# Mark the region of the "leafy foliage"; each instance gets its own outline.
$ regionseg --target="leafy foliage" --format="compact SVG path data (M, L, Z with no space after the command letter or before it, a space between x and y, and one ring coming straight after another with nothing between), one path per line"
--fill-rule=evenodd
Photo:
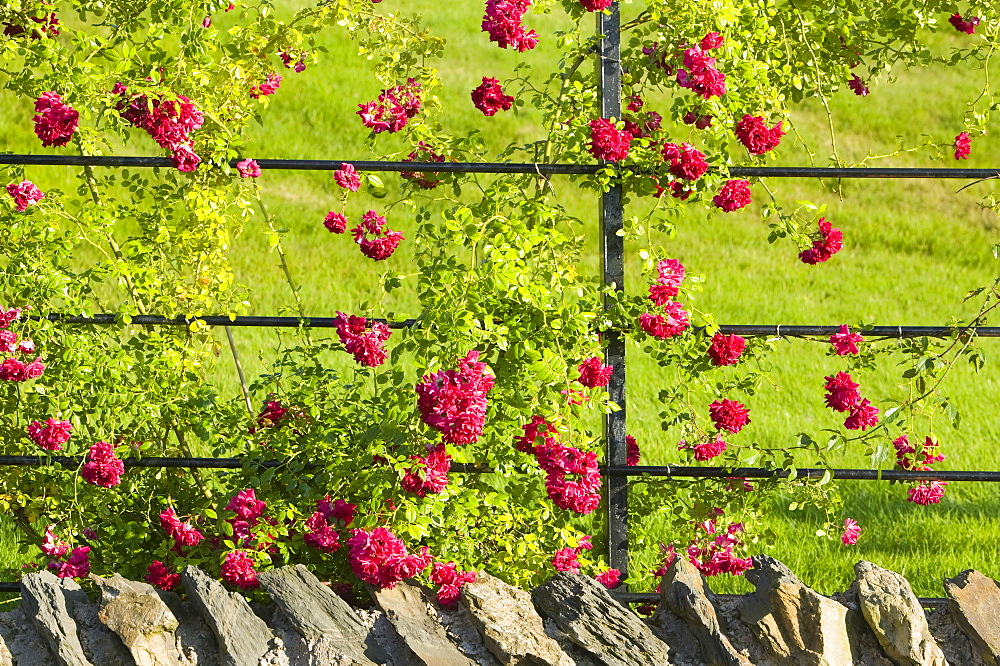
M26 427L49 418L69 420L74 428L64 453L82 457L95 441L112 442L121 457L241 454L244 468L218 475L185 468L130 469L113 489L87 485L76 470L51 461L36 467L4 468L0 500L25 534L22 552L35 559L47 526L75 545L87 544L93 568L140 577L154 558L175 571L187 563L222 572L228 552L246 550L259 568L306 561L331 580L355 580L343 545L332 555L309 544L307 522L326 495L358 504L352 529L390 528L413 552L425 545L437 559L489 569L521 584L546 576L554 551L604 530L600 510L584 517L556 508L536 457L512 445L536 416L553 426L549 436L584 453L601 451L600 416L617 408L602 389L582 386L577 366L601 352L601 330L621 329L663 367L663 429L680 426L688 450L717 439L708 408L715 399L748 400L769 381L767 355L781 339L752 339L735 366L714 366L705 353L718 329L712 315L693 306L702 277L688 275L672 298L685 306L693 327L678 335L658 335L638 322L653 306L603 286L579 266L589 226L565 212L551 182L541 175L482 176L445 173L408 180L387 210L413 210L416 275L401 275L388 260L380 294L351 314L396 319L381 304L394 289L415 289L421 306L415 325L393 330L387 363L338 371L328 362L344 345L316 339L306 327L281 335L273 370L247 385L247 401L221 398L204 379L220 349L205 324L155 328L131 323L135 315L240 315L254 298L252 286L236 284L227 260L232 239L248 225L265 231L289 279L295 315L306 316L285 263L281 229L269 213L256 183L233 170L251 122L265 122L269 87L295 63L314 68L324 57L313 36L321 30L346 30L370 64L388 105L417 88L420 102L392 138L372 132L371 150L384 157L403 144L414 149L414 162L436 155L447 161L493 161L477 135L452 136L436 121L438 74L433 65L445 46L418 21L364 0L328 0L283 19L270 1L240 3L231 29L219 30L207 18L229 9L222 2L25 2L0 9L0 22L13 27L0 44L6 90L29 100L53 90L81 116L71 147L77 154L152 153L155 145L122 110L132 103L146 113L192 101L203 119L186 140L202 161L194 171L81 168L76 192L51 191L21 213L8 198L0 202L1 300L25 312L8 330L34 342L46 366L43 376L24 382L0 381L0 432L4 454L38 453ZM598 192L618 183L648 212L626 221L625 239L639 246L645 275L654 284L667 253L652 242L654 230L676 235L672 220L681 206L712 203L734 164L765 164L775 153L747 154L732 128L748 114L788 128L788 105L813 96L823 101L858 75L867 85L891 77L894 68L940 61L920 41L952 10L952 4L826 2L723 3L716 11L649 0L625 5L622 66L625 97L672 96L661 125L638 109L613 121L651 122L630 141L628 156L582 182ZM716 465L794 467L793 451L806 452L825 468L827 452L855 443L868 447L875 467L889 460L892 439L902 433L932 434L935 415L959 423L958 411L938 390L955 360L965 357L978 368L986 359L965 333L946 341L869 341L844 363L855 376L891 359L905 358L900 396L877 425L857 434L840 430L783 445L752 442L752 429L729 436ZM544 133L536 142L508 146L498 158L543 163L590 162L597 101L590 62L595 43L589 14L577 0L537 2L536 11L564 10L576 23L556 37L565 56L553 71L537 74L523 64L505 86L516 108L540 111ZM796 508L815 504L828 512L820 535L836 536L839 501L829 475L807 481L755 482L749 491L740 479L690 481L634 479L633 507L639 515L661 512L670 522L674 546L705 548L716 525L742 524L750 541L774 490L793 490ZM474 349L496 381L488 393L485 429L474 443L447 446L456 463L481 463L492 473L451 473L443 491L420 497L402 490L401 481L441 437L421 420L414 387L421 378L452 369ZM821 210L805 201L790 211L773 196L763 209L775 239L790 237L803 251L813 245ZM982 16L981 32L944 64L986 68L1000 28L993 7L975 3L965 14ZM707 96L680 84L686 50L698 48L725 74L725 94ZM692 180L677 174L662 147L667 142L693 143L714 168ZM158 527L158 515L169 507L208 538L182 549ZM247 487L268 505L261 520L244 521L227 503ZM968 111L966 131L982 134L997 99L988 87ZM37 315L115 313L117 324L91 328ZM977 324L1000 302L996 284L969 296L983 302ZM634 539L644 563L658 556L641 525ZM367 191L386 198L391 192L377 176L362 175ZM22 168L0 167L11 184L23 181ZM52 12L61 19L58 36L42 29ZM723 36L719 46L696 47L710 32ZM596 573L600 547L582 561ZM831 130L831 164L842 165ZM271 404L258 414L250 398ZM675 183L687 196L668 196Z

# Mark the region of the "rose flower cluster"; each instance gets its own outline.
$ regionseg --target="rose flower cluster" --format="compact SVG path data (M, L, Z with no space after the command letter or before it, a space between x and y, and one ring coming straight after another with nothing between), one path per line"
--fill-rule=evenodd
M496 42L501 49L513 48L521 52L533 49L539 41L538 35L534 30L525 28L521 22L523 16L532 4L532 0L487 0L481 27L483 31L488 33L491 42Z
M424 375L415 388L418 395L418 408L424 424L444 434L442 442L461 445L477 442L485 425L487 406L487 395L494 385L494 377L488 373L486 364L479 361L479 351L471 350L464 358L459 360L456 369L442 370L432 374Z
M827 406L838 412L849 413L844 425L847 429L856 430L861 429L862 431L877 424L879 411L868 399L863 399L859 390L859 384L853 381L850 375L844 372L840 372L833 376L825 376L826 382L824 387L827 392L825 399Z
M772 150L779 145L781 137L785 134L780 122L769 128L762 117L745 114L741 120L736 124L735 133L738 139L752 155L762 155Z
M373 210L369 210L363 214L361 222L350 231L362 254L367 257L376 261L382 261L390 258L404 238L402 233L389 228L385 217L379 215ZM344 191L342 202L346 202L347 192L357 192L360 188L360 176L352 164L342 163L341 168L333 172L333 179ZM342 211L328 211L323 224L330 233L343 234L347 229L348 219ZM416 179L421 187L434 188L438 182L412 172L402 172L403 177ZM407 161L413 161L418 152L425 149L422 143L409 157ZM432 154L430 161L443 161L444 157Z
M939 453L940 443L928 436L919 451L909 443L908 436L904 434L892 442L894 448L896 452L897 464L901 469L915 471L931 471L931 465L944 460L945 456ZM930 504L939 503L943 496L948 483L934 480L918 482L908 490L907 500L923 506Z
M350 230L363 255L376 261L381 261L389 258L394 252L404 237L402 233L388 228L386 218L377 214L374 210L368 210L362 217L362 223Z
M657 262L657 277L654 283L650 285L648 298L655 305L662 309L662 313L645 313L640 315L638 323L647 334L661 340L680 335L686 331L690 325L688 314L680 303L672 300L679 293L679 287L685 276L685 269L679 261L670 259Z
M420 83L411 78L406 83L387 89L383 89L377 99L357 106L361 109L357 113L361 118L363 125L376 134L383 132L395 133L404 128L410 119L414 117L422 109L422 99L423 91Z
M79 113L63 102L59 94L53 91L41 93L35 104L35 110L37 114L34 118L34 131L42 143L43 147L56 146L64 146L71 140L78 127Z
M581 552L585 550L589 551L593 549L592 536L582 536L578 541L577 547L565 547L557 550L552 558L551 563L557 571L579 573L581 567L578 557Z
M367 367L378 367L386 360L387 356L384 346L392 332L385 323L376 321L370 322L364 317L337 312L337 317L333 319L337 334L346 351L351 354L358 363Z
M499 111L505 111L511 109L515 98L504 93L498 79L494 78L483 77L481 85L474 89L471 94L474 106L487 117L495 115Z
M722 97L726 92L725 75L715 67L716 59L709 55L709 51L719 48L724 45L724 38L718 33L709 33L703 38L698 46L685 50L683 57L683 67L677 69L676 80L680 86L691 90L706 100L715 97Z
M124 119L134 126L145 131L162 147L171 151L174 165L179 171L188 172L194 171L200 163L200 158L193 150L194 142L190 135L202 126L204 120L202 114L190 99L182 95L177 95L175 99L151 99L145 95L127 96L127 87L117 82L111 93L120 96L116 108Z
M229 525L226 533L207 538L199 527L200 519L189 522L183 521L172 507L165 508L159 515L160 524L164 533L172 543L170 549L180 557L192 557L191 549L207 546L214 553L223 548L223 539L231 539L239 548L225 553L220 571L223 580L242 589L251 590L259 587L255 560L277 551L274 542L277 537L273 531L278 522L264 516L267 506L265 502L257 499L253 489L244 489L231 497L224 510L233 514L225 520ZM154 560L147 566L146 581L165 590L175 589L180 581L180 575L161 560ZM308 532L303 539L309 544Z
M90 569L89 555L91 550L89 546L79 546L70 551L70 543L60 539L52 530L56 526L52 523L46 529L40 548L43 554L52 559L48 562L47 567L57 576L61 578L82 578L88 576Z
M531 422L522 426L523 435L515 439L515 449L535 455L540 468L546 473L545 485L548 497L560 508L587 515L599 506L602 481L596 451L584 452L574 447L564 445L559 442L557 430L541 416L535 415ZM535 444L540 437L543 443Z
M713 576L725 573L733 575L741 575L753 566L751 558L740 558L735 555L735 549L744 545L738 537L744 530L743 523L732 523L720 528L716 521L724 512L716 507L712 512L715 516L698 524L697 528L703 535L694 539L686 550L688 561L692 564L705 576ZM659 568L650 572L657 578L662 578L678 556L673 545L667 546L661 544L660 548L664 557ZM659 584L656 589L660 590Z
M843 241L843 233L839 228L835 228L824 218L820 218L818 222L818 231L813 240L813 245L800 253L799 258L804 263L812 265L826 261L842 249Z
M27 426L27 432L30 439L40 448L47 451L57 451L62 450L64 444L68 442L71 436L72 424L68 421L58 420L50 417L44 424L36 420Z
M316 509L305 522L306 531L303 535L303 539L306 544L325 553L332 553L340 548L340 536L336 530L337 527L347 528L353 521L356 506L341 499L331 502L329 494L316 502Z
M6 186L6 191L13 198L17 212L24 212L31 206L36 204L45 197L44 193L31 181L23 181L17 184L11 183Z
M604 118L598 118L590 121L591 137L590 152L597 159L615 162L623 160L627 157L633 136L626 129L618 129L613 122Z
M45 367L40 356L36 356L33 360L27 361L26 357L34 355L36 351L36 345L29 339L18 340L17 335L8 327L21 316L21 309L13 308L5 311L0 307L0 354L17 354L22 357L13 356L9 357L0 362L0 381L23 382L40 377L44 373Z
M376 586L382 589L393 589L396 584L404 579L414 577L428 567L433 559L426 547L416 554L408 553L404 543L387 528L377 527L371 530L353 529L347 543L349 551L348 561L353 571L362 581Z
M748 558L739 558L734 553L735 548L742 546L742 542L737 536L744 531L743 523L732 523L724 528L718 527L714 518L703 522L700 526L705 534L700 544L693 544L687 548L688 558L700 572L706 576L712 576L724 573L735 575L741 575L752 566L752 560Z
M417 464L406 471L400 485L405 491L416 495L421 498L429 494L439 493L448 485L448 473L450 469L451 457L447 454L444 443L440 443L429 450L427 456L409 456Z
M725 335L721 333L716 333L713 337L711 345L707 352L714 366L723 366L736 365L746 347L746 339L738 335Z

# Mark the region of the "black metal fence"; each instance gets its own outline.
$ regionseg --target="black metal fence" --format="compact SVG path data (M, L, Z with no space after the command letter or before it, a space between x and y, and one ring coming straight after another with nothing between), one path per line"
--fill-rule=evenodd
M614 368L608 388L610 399L622 408L605 416L606 465L602 468L607 486L608 549L610 565L627 578L629 570L628 533L628 476L648 476L686 478L788 478L792 471L778 469L668 466L627 466L626 422L627 416L625 343L619 331L604 332L605 361ZM426 163L379 161L256 159L264 170L339 170L345 161L360 171L567 175L596 173L604 164L464 163ZM1000 169L937 168L731 167L727 172L734 177L778 178L895 179L927 178L972 180L1000 178ZM621 118L620 17L617 1L604 13L597 13L597 65L600 112L604 118ZM620 292L625 288L623 224L623 192L619 184L602 193L600 205L602 282ZM169 318L153 315L132 315L129 324L179 326L198 320L210 326L333 328L333 317L206 316ZM173 168L172 160L162 157L26 155L0 154L0 165ZM831 469L833 479L850 480L918 481L930 480L1000 482L1000 471L948 471L926 472L901 470ZM874 338L944 337L969 332L980 337L1000 337L1000 327L876 326L865 333ZM722 333L749 336L826 336L839 332L839 325L721 325ZM246 462L237 458L147 458L125 460L126 467L167 468L240 469ZM0 466L81 465L81 458L37 455L33 456L0 456ZM125 323L119 315L107 314L84 316L54 313L42 317L67 324L112 325ZM648 602L658 600L657 594L631 593L624 585L614 593L625 602ZM488 473L492 470L480 464L454 464L451 469L460 473ZM795 469L796 478L821 478L828 469ZM419 325L418 319L386 323L393 329ZM14 582L1 582L0 592L18 592L21 584ZM944 599L920 598L925 607L943 604ZM277 468L284 462L275 460L252 464ZM229 162L234 169L238 159Z

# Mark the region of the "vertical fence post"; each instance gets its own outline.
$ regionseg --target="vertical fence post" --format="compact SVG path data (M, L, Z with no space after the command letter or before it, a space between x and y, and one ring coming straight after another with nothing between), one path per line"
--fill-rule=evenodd
M597 31L600 36L597 69L599 85L600 113L603 118L621 119L620 7L615 1L607 11L597 13ZM610 331L604 334L606 363L614 368L608 388L610 397L621 409L605 416L604 424L607 461L609 465L625 465L627 461L625 383L625 340L620 332ZM602 279L604 285L613 285L617 291L624 291L624 238L620 235L623 227L623 202L621 185L615 185L602 195L600 215L602 233L601 237ZM606 478L608 522L608 548L610 565L621 572L623 578L628 577L628 507L627 476L610 476ZM610 306L606 298L605 309Z

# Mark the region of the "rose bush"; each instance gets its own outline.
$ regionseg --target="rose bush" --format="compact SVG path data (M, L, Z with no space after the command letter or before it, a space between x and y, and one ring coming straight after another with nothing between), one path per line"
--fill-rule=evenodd
M601 436L594 418L611 410L600 332L620 329L664 368L661 422L683 433L678 447L691 461L790 468L799 458L827 468L826 455L847 445L867 447L876 466L895 448L901 468L922 469L941 458L928 424L935 413L958 417L938 388L959 356L980 364L973 336L876 342L847 327L827 343L844 371L815 380L830 409L848 416L823 442L804 434L794 443L770 446L753 441L753 396L769 378L762 362L778 340L721 335L712 316L692 304L701 279L654 244L652 232L678 233L672 221L678 207L700 205L727 214L761 198L772 241L789 237L812 270L827 270L845 243L834 214L806 204L789 211L761 184L727 176L728 166L764 164L792 137L789 104L849 88L861 96L896 67L934 62L921 40L953 11L953 4L934 0L919 15L897 1L873 7L837 0L832 5L733 2L710 14L694 2L678 8L656 0L624 4L622 68L626 108L622 118L599 118L590 61L595 41L590 14L611 6L603 0L487 0L481 38L523 52L552 37L531 28L531 10L566 12L574 28L556 37L565 57L554 71L485 72L467 102L485 118L529 106L541 114L543 134L525 146L510 145L499 158L542 163L606 162L582 187L624 186L634 211L623 232L644 261L641 295L619 295L580 270L583 222L568 214L545 176L518 175L476 180L472 175L404 171L399 187L418 224L412 238L392 229L392 213L353 206L350 193L384 184L346 164L334 173L342 208L315 222L340 235L350 229L362 267L383 273L382 292L411 287L420 297L415 325L391 329L380 305L336 315L336 339L303 328L282 335L272 370L246 387L261 409L221 396L204 380L218 348L206 324L157 328L130 324L135 315L241 314L255 293L236 283L228 259L232 238L248 225L264 229L288 278L295 314L308 316L287 267L281 236L256 183L268 173L241 152L250 122L262 119L284 76L309 76L324 65L319 30L345 30L357 39L382 92L342 122L364 124L376 156L384 140L403 141L412 162L495 161L474 135L452 136L440 123L436 61L445 45L418 22L371 0L327 0L283 18L271 3L163 0L147 3L27 0L0 8L0 62L8 94L35 101L34 129L42 147L70 146L81 155L113 154L120 144L171 158L174 168L145 171L81 168L77 191L40 190L19 166L0 167L9 195L0 202L2 224L0 434L4 454L64 453L78 458L79 466L3 467L0 503L22 530L25 562L69 576L116 571L172 589L184 564L200 564L239 589L254 590L260 569L290 562L307 562L328 580L386 585L423 574L447 604L484 567L516 583L534 583L555 569L583 570L613 587L620 575L602 564L601 519ZM632 479L634 511L669 518L662 553L646 548L641 559L688 557L706 574L740 574L772 492L780 488L828 511L819 533L854 544L861 529L841 516L830 475L814 481ZM970 39L945 65L985 66L999 30L995 8L979 2L950 23ZM188 469L126 469L124 458L191 455L196 451L244 458L243 468L229 475ZM891 403L863 396L863 372L902 359L906 389ZM927 148L966 157L996 101L988 88L969 111L960 137ZM116 326L82 326L46 314L115 313ZM406 279L391 268L401 243L411 245L417 272ZM908 495L918 505L939 501L944 484L914 484ZM996 283L969 296L983 302L977 324L1000 302ZM357 364L347 372L328 367L329 353L349 353ZM452 471L453 463L488 466L488 475ZM233 27L221 32L210 17L233 11ZM639 461L643 443L630 438L629 464ZM635 544L652 541L639 524Z

